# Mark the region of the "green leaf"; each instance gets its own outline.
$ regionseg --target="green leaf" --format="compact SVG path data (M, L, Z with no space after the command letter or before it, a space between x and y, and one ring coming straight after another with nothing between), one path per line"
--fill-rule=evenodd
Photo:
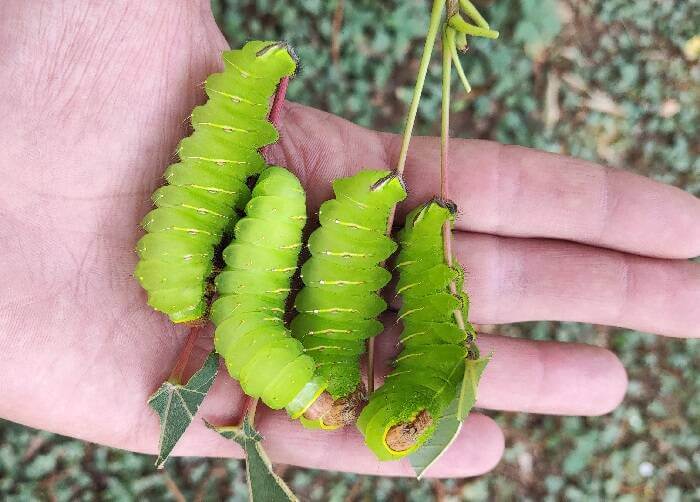
M191 423L199 407L214 381L218 371L219 359L216 353L212 352L207 358L203 365L189 380L185 385L168 381L164 382L160 387L148 400L148 404L159 416L161 427L159 442L159 454L155 464L157 468L162 468L177 442Z
M476 401L477 395L478 384L484 369L490 360L491 356L478 359L465 359L465 369L462 384L458 394L459 398L457 413L457 419L463 421L468 415L471 409L474 405Z
M415 472L418 479L421 479L427 469L435 463L455 440L461 429L463 423L457 417L458 398L455 398L440 419L432 436L415 452L409 456L409 461Z
M261 444L263 438L254 428L246 415L241 426L233 426L217 427L205 421L206 425L228 439L235 441L244 449L246 456L246 469L250 501L273 502L280 502L299 501L280 477L272 470L272 465Z
M491 356L477 360L465 358L465 369L463 381L458 395L453 401L440 419L432 436L415 452L408 457L410 462L419 480L423 476L426 470L438 460L455 440L461 429L463 421L468 415L476 400L478 384L484 369L490 360Z

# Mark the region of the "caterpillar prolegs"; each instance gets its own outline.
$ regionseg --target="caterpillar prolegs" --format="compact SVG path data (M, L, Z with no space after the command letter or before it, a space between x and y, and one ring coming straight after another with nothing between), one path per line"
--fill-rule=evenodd
M393 460L414 452L433 432L437 421L455 398L464 373L465 359L479 359L474 329L467 321L469 300L462 289L464 276L461 266L454 260L452 267L447 264L444 255L444 224L454 220L455 206L437 199L412 210L407 216L405 226L399 234L400 251L395 262L400 274L397 290L403 300L399 315L403 326L401 341L403 348L383 386L372 395L369 402L360 415L357 424L371 450L382 460ZM455 311L459 311L464 322L464 329L457 321ZM450 285L454 282L457 294L450 293Z
M318 376L326 382L328 393L335 399L346 398L356 391L361 382L359 360L365 349L365 340L380 333L384 327L376 317L388 307L378 293L390 280L391 274L381 265L396 249L396 243L386 234L389 215L397 203L407 196L401 179L390 171L376 170L363 170L351 177L339 179L333 182L335 198L322 203L319 212L320 227L311 234L308 245L311 256L302 267L301 276L305 286L296 297L295 306L298 313L290 325L294 337L301 341L305 349L316 361Z
M239 217L237 211L243 208L252 195L246 183L248 178L261 172L266 164L258 149L277 141L278 133L268 119L271 99L281 79L294 73L297 61L286 45L275 42L248 42L242 49L223 52L224 72L208 76L205 87L209 102L194 109L190 118L194 131L191 136L182 140L177 150L181 162L169 166L165 174L167 184L156 191L152 197L156 208L146 215L141 225L148 233L136 244L140 260L134 273L148 294L148 303L155 309L165 313L176 323L196 320L207 312L207 280L211 274L215 247L220 245L225 234L230 233Z

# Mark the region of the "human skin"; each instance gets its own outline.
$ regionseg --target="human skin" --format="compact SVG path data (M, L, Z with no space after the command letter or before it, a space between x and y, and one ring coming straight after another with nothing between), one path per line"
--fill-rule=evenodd
M146 306L145 295L133 277L140 220L150 208L150 197L181 138L188 134L186 119L191 109L205 99L201 82L220 67L220 51L228 47L211 15L207 1L90 2L6 0L0 3L0 110L5 125L0 130L0 280L0 416L30 426L133 451L155 453L158 437L158 418L145 404L148 397L168 375L188 332ZM542 319L598 323L677 337L700 337L700 266L686 260L700 254L700 200L680 190L632 174L565 157L485 141L453 140L451 144L451 195L460 208L455 235L455 253L466 268L474 323L498 324ZM618 405L626 390L626 373L615 354L597 347L482 335L482 351L496 354L484 374L477 406L482 409L589 416L607 413ZM364 167L389 168L396 164L400 141L396 136L367 130L324 112L290 103L284 109L280 143L268 151L269 159L296 172L307 189L312 212L330 193L329 181ZM326 433L305 430L282 413L261 410L256 417L272 460L302 466L388 475L410 474L406 461L379 464L365 447L355 428ZM505 446L501 430L487 415L472 413L456 443L430 473L435 476L466 476L484 473L496 465ZM417 137L412 144L405 175L410 194L405 209L425 200L439 189L438 140ZM242 400L238 386L222 372L199 415L222 425L240 416ZM174 452L179 455L241 456L238 447L214 434L196 419ZM386 317L388 332L377 339L379 367L392 356L398 329L390 312ZM190 373L211 347L211 338L202 337L193 355Z

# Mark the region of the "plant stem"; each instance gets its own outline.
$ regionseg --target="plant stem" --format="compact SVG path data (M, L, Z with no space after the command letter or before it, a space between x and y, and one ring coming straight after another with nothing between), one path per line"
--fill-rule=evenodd
M168 379L172 383L181 385L184 372L190 358L192 350L204 327L203 325L190 328L185 343L181 351Z
M483 17L471 1L467 0L459 0L460 5L462 9L471 19L475 21L477 25L485 29L490 29L488 22Z
M451 76L452 54L444 32L442 42L442 87L440 151L441 199L446 202L449 198L449 124L451 89ZM451 218L442 225L444 258L448 266L452 267L453 263L452 242L452 233ZM461 309L455 309L453 314L460 329L465 330L465 322ZM457 296L461 293L457 289L456 283L452 281L449 286L451 294Z
M250 426L254 425L255 415L259 399L257 398L253 398L248 404L248 406L245 414L244 417L247 417L249 422L252 425Z
M402 139L402 144L395 172L400 176L402 175L406 164L408 150L422 93L429 64L431 58L440 24L443 9L446 0L434 0L431 12L428 33L427 33L422 54L417 77L413 92L412 99L406 121ZM395 216L396 206L393 206L390 212L387 224L387 235L391 235Z
M443 31L442 44L442 81L441 114L440 156L440 176L441 198L445 200L449 199L449 183L448 179L449 159L449 124L451 89L451 73L452 59L451 54L445 33Z
M368 339L367 348L368 359L367 378L367 387L368 395L371 395L374 391L374 370L375 348L374 337Z
M411 103L404 128L402 144L396 169L397 174L401 175L405 167L409 145L413 130L416 116L424 85L430 60L439 28L444 4L446 0L434 0L431 12L429 27L424 46L423 53L421 57L417 78L414 89Z
M289 82L289 77L283 77L278 85L268 117L268 119L278 130L280 126L281 115Z
M452 16L459 13L459 0L447 0L447 11L446 18L448 19Z
M414 87L412 98L403 133L401 149L395 172L401 177L405 168L408 150L422 93L429 64L439 29L442 13L446 0L434 0L431 11L429 25L419 66L419 70ZM367 378L368 397L374 392L374 338L369 338L367 344L368 361ZM392 232L396 209L395 204L391 209L388 217L386 234L390 236Z

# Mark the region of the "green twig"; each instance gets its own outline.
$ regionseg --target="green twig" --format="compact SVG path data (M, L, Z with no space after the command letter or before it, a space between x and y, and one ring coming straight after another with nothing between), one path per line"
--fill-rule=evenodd
M440 152L440 161L441 197L444 201L449 198L449 185L448 172L449 154L448 150L449 146L449 122L451 90L451 76L452 56L448 36L449 27L444 27L442 39L442 86ZM450 227L449 219L446 223L448 230ZM448 261L451 266L451 252Z
M404 128L400 153L395 172L401 177L405 168L408 150L423 89L428 68L441 22L443 8L447 0L434 0L431 12L428 30L425 41L411 103ZM368 363L367 368L367 384L368 396L374 392L374 364L375 346L374 337L367 340ZM395 216L396 205L390 211L387 223L386 235L391 235Z
M476 26L465 21L459 14L449 17L448 24L458 31L474 36L478 36L486 38L495 39L499 37L499 32L497 31Z
M430 60L440 25L445 0L434 0L432 8L428 32L425 41L411 103L407 117L403 134L402 144L396 169L397 174L401 175L404 170L410 141L415 123L416 116L424 85Z
M471 87L465 74L458 55L455 38L457 32L450 27L446 27L446 32L445 41L453 63L460 79L467 93L471 93Z
M478 26L488 30L490 27L488 23L471 1L467 0L459 0L461 8Z

